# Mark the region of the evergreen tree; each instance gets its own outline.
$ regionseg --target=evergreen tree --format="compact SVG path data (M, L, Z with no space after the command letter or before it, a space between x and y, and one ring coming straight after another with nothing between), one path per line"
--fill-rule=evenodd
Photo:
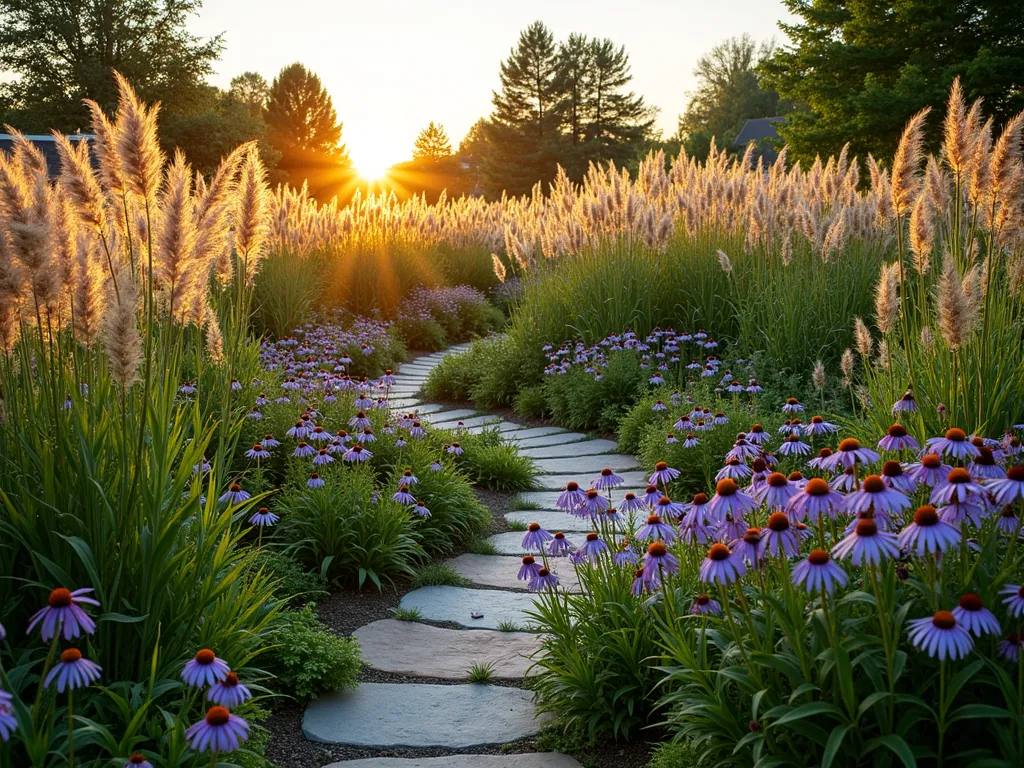
M613 160L621 163L634 155L638 146L648 137L653 126L657 110L647 105L642 97L631 91L624 91L632 79L629 62L624 46L618 47L609 39L591 41L593 61L592 65L589 101L589 122L586 128L587 140L597 145L587 158L596 162Z
M557 80L558 70L557 50L552 33L543 23L538 21L530 25L520 36L517 46L500 66L501 91L493 94L494 111L487 126L487 135L491 149L485 163L488 191L495 196L503 190L515 195L528 193L536 182L548 183L554 179L557 161L556 148L561 139L559 105L561 97Z
M188 32L187 21L201 8L201 0L91 0L85 4L59 0L0 0L0 68L17 76L0 88L0 102L6 103L5 120L28 132L71 131L89 126L89 115L81 100L89 97L111 112L117 105L117 92L112 73L116 69L130 81L143 101L162 101L161 115L187 112L204 99L203 83L224 46L221 36L203 40Z
M691 95L684 114L680 117L677 136L689 155L702 159L707 156L713 137L719 147L730 146L747 119L779 116L789 110L789 106L782 102L774 90L762 87L756 68L759 61L767 61L774 52L774 44L766 43L759 47L750 36L726 39L700 58L693 72L699 85Z
M262 118L263 111L266 105L269 92L269 85L264 77L257 72L247 71L233 78L230 85L230 93L235 100L247 106L251 115Z
M853 153L892 156L906 120L925 105L936 108L931 119L938 121L952 80L959 75L968 99L983 97L985 112L994 117L997 125L1024 107L1024 4L1019 0L912 0L863 2L852 0L783 0L787 8L800 21L780 25L791 41L761 67L768 83L784 97L808 107L791 115L779 129L796 159L835 153L849 140Z
M443 126L431 121L426 129L421 130L414 143L413 158L417 160L432 162L437 162L451 156L451 146Z

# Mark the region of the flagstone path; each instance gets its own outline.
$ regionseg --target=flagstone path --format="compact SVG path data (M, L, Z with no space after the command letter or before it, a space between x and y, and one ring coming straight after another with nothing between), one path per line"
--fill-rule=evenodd
M511 685L530 675L531 657L540 650L540 636L528 617L534 598L516 578L520 562L522 532L507 532L490 537L494 555L462 554L447 563L470 582L472 587L433 586L416 589L401 598L400 608L415 612L420 621L379 620L356 630L365 662L375 670L418 679L435 679L442 683L361 683L355 690L332 693L309 703L303 718L303 736L314 741L384 750L425 748L450 750L449 756L416 758L379 757L332 763L332 768L581 768L574 758L556 753L504 754L466 754L474 749L489 748L536 736L551 716L537 714L530 691ZM633 456L615 454L616 443L555 427L530 427L467 408L450 408L422 400L419 391L430 371L446 356L464 351L469 345L459 345L398 366L390 398L392 408L417 413L428 425L475 434L492 428L534 460L538 472L536 490L519 494L518 503L527 509L505 513L505 519L519 527L533 521L552 531L563 530L572 543L580 543L588 526L554 508L558 493L570 479L584 484L607 466L626 479L625 488L640 492L646 481ZM492 679L506 681L502 686L467 682L473 665L491 665ZM563 588L577 593L581 587L568 561L556 570Z

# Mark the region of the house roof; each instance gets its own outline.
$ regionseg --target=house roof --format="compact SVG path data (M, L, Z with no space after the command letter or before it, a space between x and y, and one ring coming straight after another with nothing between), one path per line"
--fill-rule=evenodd
M60 159L57 150L55 138L51 135L25 135L25 138L35 145L42 153L47 163L48 174L52 179L60 174ZM14 144L14 138L11 134L0 133L0 151L7 152L12 151ZM91 134L70 134L67 138L73 142L81 141L94 142L95 136Z

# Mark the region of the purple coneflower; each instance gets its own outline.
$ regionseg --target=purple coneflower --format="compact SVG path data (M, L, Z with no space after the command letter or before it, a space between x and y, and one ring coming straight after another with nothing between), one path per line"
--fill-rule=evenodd
M600 539L599 535L595 532L586 533L585 541L579 548L578 553L591 562L596 562L600 554L609 550L607 543Z
M251 699L252 695L248 687L240 683L237 674L233 672L229 672L224 679L211 686L208 692L207 699L217 705L230 709L235 709L247 700Z
M820 416L817 415L812 417L811 422L804 427L804 434L814 436L832 434L838 431L838 427L834 424L826 421Z
M635 535L637 539L642 540L656 539L661 541L670 542L674 540L677 536L675 529L670 525L663 522L661 517L657 515L652 515L647 518L645 525L636 531Z
M314 455L317 451L314 447L303 441L297 442L297 445L293 452L293 457L302 458Z
M986 487L997 505L1009 505L1020 499L1024 499L1024 465L1019 464L1009 468L1006 473L1006 477L989 481Z
M249 493L242 489L241 485L237 483L232 483L229 488L219 499L220 502L225 502L232 505L240 504L252 497Z
M317 453L313 460L313 465L318 466L322 466L334 462L334 458L332 457L327 449L320 449Z
M412 505L416 503L416 498L409 492L409 488L407 485L403 484L393 496L393 500L406 506Z
M249 518L249 524L260 527L273 526L279 520L279 516L275 514L265 507L261 507Z
M647 506L640 498L639 500L633 492L627 492L618 507L621 513L628 514L641 510Z
M974 459L968 464L967 468L971 475L971 477L980 482L998 480L1006 477L1007 473L997 462L996 458L992 449L988 447L983 446L979 448L979 456Z
M699 440L693 433L689 433L683 443L683 447L687 449L696 448L699 444Z
M665 403L661 400L657 400L653 406L652 406L651 410L655 412L662 412L668 410L668 408Z
M867 475L861 484L859 489L852 492L845 498L845 508L848 513L855 515L865 512L873 507L876 513L887 515L897 513L911 505L910 499L901 492L887 486L881 477L877 475Z
M957 606L951 612L959 624L978 638L986 634L1000 634L1001 630L999 622L993 613L984 607L983 601L976 593L967 593L962 595Z
M742 491L733 479L725 478L717 482L715 495L709 504L709 511L713 521L723 521L727 514L737 519L741 518L745 512L755 509L758 505L752 498Z
M774 472L769 475L764 483L758 486L752 495L759 503L764 504L771 510L781 510L787 507L790 500L800 492L796 485L790 483L786 476L778 472Z
M410 510L417 515L421 517L428 518L432 516L430 511L422 500L417 500L414 505L411 505Z
M998 650L999 654L1008 661L1015 663L1017 662L1021 651L1021 647L1024 642L1024 635L1017 633L1009 633L1004 640L999 643Z
M1014 509L1011 505L1004 506L996 523L996 527L1002 532L1007 535L1016 535L1020 527L1020 521Z
M319 488L325 486L325 481L318 473L314 472L307 481L307 487L312 488Z
M917 484L908 474L904 472L902 465L897 461L886 461L882 468L881 476L883 481L887 487L908 495L914 493Z
M456 455L463 455L464 451L459 442L452 442L446 449L449 454Z
M709 511L709 499L705 493L697 493L689 504L684 506L683 526L704 526L711 521Z
M357 444L344 453L342 457L344 461L357 463L367 461L373 457L372 452L362 446Z
M913 394L909 389L901 399L896 402L892 407L891 411L894 416L900 413L915 412L919 409L918 408Z
M833 454L832 449L826 446L820 449L816 457L808 461L808 467L819 470L826 471L824 467L821 466L822 462L828 460Z
M715 478L716 482L726 478L729 478L734 480L747 478L752 476L753 470L742 463L741 459L734 457L727 460L726 464L716 474Z
M761 529L756 527L748 527L742 536L731 541L729 545L734 555L751 565L759 567L763 559L765 545L762 536Z
M290 428L286 431L286 436L301 440L307 436L310 431L305 422L300 420L296 422L294 426Z
M969 441L965 432L957 428L951 428L941 437L929 438L926 442L926 448L929 452L933 452L943 455L947 455L960 461L965 458L979 456L978 448Z
M406 468L403 472L403 474L400 480L400 485L404 485L408 487L419 483L418 479L412 472L411 468Z
M521 566L516 579L529 582L536 576L541 566L536 563L536 559L531 555L525 555L521 561Z
M855 566L877 564L887 557L895 557L900 553L896 535L880 530L875 520L870 518L864 518L857 521L852 531L832 548L832 555L838 559L850 559Z
M332 438L331 433L326 432L322 426L317 425L308 436L308 439L312 442L329 442Z
M561 492L556 502L556 508L568 512L572 511L581 505L586 501L586 493L581 490L577 482L573 481L569 481L566 485L565 489Z
M770 440L772 436L767 432L766 432L761 424L754 424L747 434L746 440L754 445L759 446Z
M673 574L679 571L679 561L669 552L665 542L657 541L650 544L645 555L642 572L643 579L650 584L659 584L661 574Z
M760 453L760 448L757 446L748 442L745 436L741 434L737 438L733 446L726 455L726 460L736 459L743 461L757 457Z
M275 439L271 434L267 434L261 442L262 446L266 449L273 449L280 446L280 442Z
M653 506L653 512L662 518L677 519L681 518L685 512L686 505L680 502L673 502L667 496L662 496Z
M906 470L908 475L917 485L925 485L933 488L943 483L947 478L952 467L943 463L941 457L935 452L922 456L920 462L907 465Z
M673 433L668 433L665 440L666 444L677 444L679 441Z
M631 593L634 597L638 597L653 586L647 579L645 575L645 570L643 568L634 570L634 579L631 586Z
M13 711L13 696L9 693L0 689L0 741L6 742L17 729L18 723Z
M935 507L927 504L916 509L912 522L899 533L898 542L901 547L921 557L927 554L939 554L958 544L961 538L961 533L958 529L941 519Z
M662 492L654 485L648 485L646 487L641 501L648 507L653 507L663 496Z
M798 413L804 411L805 407L801 404L797 398L792 397L787 399L786 403L782 407L783 412L788 413Z
M945 480L933 489L930 498L931 504L979 504L983 501L985 489L982 485L974 482L968 470L960 467L955 467L949 471Z
M547 568L541 567L538 570L536 575L532 578L528 584L528 590L538 592L547 589L555 589L559 583L558 577Z
M624 481L622 477L616 474L609 468L604 468L598 477L591 481L591 488L599 490L605 490L610 489L622 484Z
M1007 607L1007 610L1011 618L1019 618L1024 612L1024 586L1011 585L1007 585L1000 590L1000 594L1008 596L1002 601Z
M236 750L243 741L247 740L249 727L246 721L231 713L227 708L218 705L210 708L203 719L188 728L185 735L190 747L197 753L208 751L215 753L224 753Z
M258 443L259 444L254 444L252 448L246 451L245 456L250 459L268 459L272 455L265 449L263 445Z
M731 551L725 543L717 542L710 547L704 560L701 565L699 575L700 580L707 583L716 583L722 585L726 585L741 578L746 572L746 566L742 558Z
M676 479L680 474L679 470L669 467L667 463L662 461L656 463L655 470L648 480L649 484L657 486L658 485L664 486Z
M41 638L44 643L48 642L61 630L65 641L78 637L83 633L94 634L96 627L94 622L79 605L89 605L97 607L101 604L96 599L85 596L94 591L91 587L71 591L60 587L51 591L48 598L48 605L39 610L31 619L26 634L31 633L35 626L41 622Z
M544 544L554 538L552 534L542 528L538 522L529 523L527 531L522 540L521 547L528 551L532 550L543 551Z
M802 584L808 593L816 592L823 590L831 595L836 586L846 586L848 578L843 568L833 561L827 551L823 549L812 549L807 558L795 566L792 573L792 583L798 586Z
M793 557L799 553L799 542L797 534L793 528L787 515L782 512L773 512L769 517L762 537L765 547L764 551L771 556Z
M881 449L886 451L919 450L920 447L916 439L909 435L905 427L899 424L893 424L888 428L885 436L880 440L878 445Z
M690 610L691 615L719 615L721 612L721 607L719 603L705 594L700 594L695 597Z
M83 657L81 652L76 648L68 648L61 653L59 662L52 668L44 681L44 688L48 688L56 680L58 693L62 693L66 690L73 690L87 686L99 679L102 670L99 666Z
M595 517L605 511L610 507L610 503L608 499L600 494L596 489L591 489L585 492L585 497L582 503L574 510L570 513L580 517Z
M188 686L202 688L213 684L224 679L230 670L228 664L217 657L211 649L202 649L196 653L194 658L186 663L180 675Z
M364 410L359 410L353 417L348 420L348 425L358 430L362 430L372 425Z
M777 449L779 454L785 456L799 456L811 453L811 446L801 441L799 437L795 434L790 434Z
M931 658L937 656L941 662L947 659L954 660L965 656L972 650L974 643L969 633L957 620L952 611L940 610L932 616L908 621L909 637L912 644L920 650L926 651Z
M870 464L879 460L879 454L872 450L862 447L858 440L854 438L846 438L840 442L836 452L819 462L821 468L830 471L837 471L841 469L851 469L858 464Z

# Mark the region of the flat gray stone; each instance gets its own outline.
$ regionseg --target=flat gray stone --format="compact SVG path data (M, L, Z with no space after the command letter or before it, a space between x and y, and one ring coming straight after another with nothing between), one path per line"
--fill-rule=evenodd
M473 755L461 754L430 758L390 758L382 757L332 763L325 768L582 768L579 762L569 756L552 752L544 753L528 753L501 755Z
M393 410L410 409L417 407L421 404L421 400L419 398L403 397L393 397L388 399L388 404Z
M563 432L544 436L522 439L517 439L517 445L521 448L532 448L546 446L552 446L575 443L587 440L588 436L582 433L568 432Z
M468 418L477 415L476 410L466 409L455 409L453 410L446 410L438 411L429 415L427 419L430 423L435 424L450 421L455 421Z
M622 454L606 454L595 456L583 456L571 458L561 458L543 459L536 462L538 472L544 474L557 474L574 472L587 475L598 475L604 467L608 467L617 470L638 468L639 464L635 457Z
M521 522L527 524L534 522L539 523L543 529L553 532L557 531L570 532L589 532L595 529L589 520L573 516L561 511L538 510L511 511L505 514L506 520Z
M558 434L568 432L565 429L557 427L536 427L532 428L523 428L515 437L521 440Z
M537 554L536 550L527 550L521 546L525 532L507 532L494 535L488 538L499 555L516 555ZM581 532L574 533L566 532L566 537L574 549L584 542L585 534ZM550 530L549 533L565 532L563 528L557 527Z
M519 434L524 429L523 425L507 421L502 421L497 424L497 428L500 433L512 433ZM506 440L511 439L510 437L505 437Z
M560 491L531 491L519 493L517 497L523 504L535 511L542 510L557 510L557 500L560 495ZM645 488L632 488L625 486L621 486L613 490L612 497L616 504L623 498L627 492L631 492L638 496L644 493ZM520 511L525 515L529 515L530 509Z
M467 428L466 432L472 435L479 435L486 431L495 431L500 424L493 422L486 424Z
M380 748L410 747L439 747L462 749L509 742L535 735L551 717L536 716L531 692L515 688L481 685L434 685L362 683L355 690L329 694L311 702L304 713L302 731L307 739L318 742Z
M568 482L575 481L584 489L589 488L591 480L598 476L599 472L579 472L574 474L540 474L535 477L534 484L539 490L562 490ZM623 478L624 484L613 490L613 498L620 498L617 494L620 488L644 488L649 474L644 472L636 471L617 471L616 474Z
M470 629L499 629L502 622L510 622L525 630L530 628L526 611L533 610L533 599L531 595L497 590L486 590L447 586L431 586L413 590L402 597L400 604L401 609L418 609L423 620L437 622L453 622ZM471 618L472 611L485 614L479 619Z
M449 429L456 429L459 421L462 421L462 427L466 429L474 427L489 425L495 424L500 421L500 417L493 415L480 415L454 421L437 425Z
M521 557L489 555L479 555L467 553L448 561L448 565L475 584L481 586L494 587L509 590L526 591L527 583L516 578L521 564ZM560 580L560 588L578 594L581 590L575 569L566 558L549 559L549 563Z
M531 658L540 647L541 636L527 632L471 631L444 629L421 623L386 619L371 623L355 631L353 635L359 642L363 659L374 669L409 676L468 680L470 668L475 664L491 665L493 678L514 679L525 677L532 663Z
M401 364L396 371L397 375L414 374L420 374L427 375L432 371L435 366L422 364L413 362Z
M617 447L617 442L601 439L587 441L535 447L520 447L520 454L537 459L566 458L580 456L594 456L613 453Z

